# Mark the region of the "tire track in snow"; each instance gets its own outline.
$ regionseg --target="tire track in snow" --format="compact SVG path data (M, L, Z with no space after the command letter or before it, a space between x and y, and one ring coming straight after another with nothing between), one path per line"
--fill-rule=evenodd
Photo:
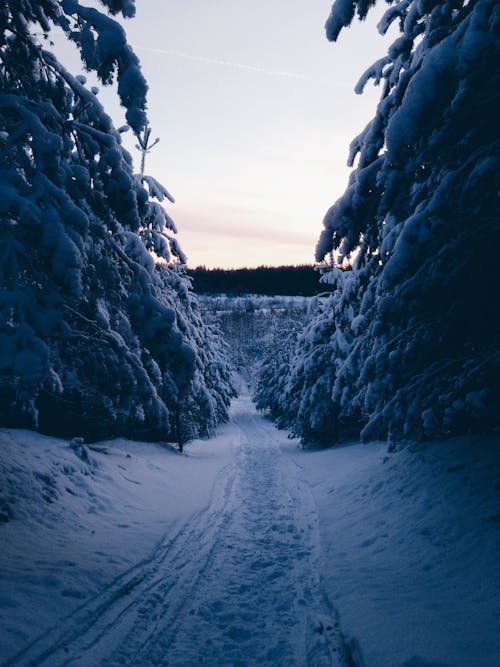
M299 478L297 466L280 451L276 428L257 414L248 396L236 400L232 412L235 439L239 444L237 463L219 472L209 506L196 515L171 539L164 539L150 557L119 577L103 591L73 613L61 626L45 634L7 664L84 667L125 665L187 667L199 664L215 667L253 665L329 667L348 667L351 663L339 630L335 614L322 592L319 574L319 543L316 511L310 490Z
M117 577L99 592L75 610L61 623L44 633L17 654L5 662L1 667L34 667L40 665L55 667L61 665L77 664L77 660L82 659L81 664L91 667L100 663L91 661L92 650L103 644L102 650L106 653L113 644L120 641L121 624L133 627L136 623L138 610L144 598L154 595L159 586L173 588L177 583L175 572L183 568L183 547L198 539L201 532L207 541L217 529L218 511L225 505L227 496L234 481L235 473L234 465L228 465L217 474L208 506L198 511L173 536L169 533L165 535L151 554Z

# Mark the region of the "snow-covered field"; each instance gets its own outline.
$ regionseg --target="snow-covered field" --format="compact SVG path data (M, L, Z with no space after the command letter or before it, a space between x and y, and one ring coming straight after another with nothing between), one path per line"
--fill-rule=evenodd
M233 402L230 423L220 428L213 440L192 442L182 457L167 446L118 440L95 445L87 450L26 431L0 430L0 665L215 665L347 665L343 635L357 665L368 667L493 667L500 663L499 620L499 491L498 440L463 438L388 453L386 444L354 445L308 453L256 413L247 395Z

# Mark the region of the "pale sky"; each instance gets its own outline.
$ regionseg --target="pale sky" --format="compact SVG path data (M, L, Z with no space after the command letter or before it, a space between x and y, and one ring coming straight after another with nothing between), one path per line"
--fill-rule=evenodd
M385 52L384 40L377 34L374 20L346 29L337 45L327 42L323 28L332 4L327 0L137 0L137 18L124 22L129 41L139 57L149 86L149 114L153 135L162 139L149 155L145 171L161 181L175 197L176 204L167 206L179 229L178 238L191 266L228 267L311 263L325 212L345 190L348 174L346 164L349 142L362 130L374 112L379 90L369 86L363 96L356 96L352 90L364 70ZM109 93L102 91L100 98L118 126L123 122ZM134 156L133 137L124 137Z

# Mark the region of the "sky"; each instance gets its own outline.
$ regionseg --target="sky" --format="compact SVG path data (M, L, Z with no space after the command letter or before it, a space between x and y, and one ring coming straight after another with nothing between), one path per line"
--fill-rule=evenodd
M327 42L323 29L331 7L329 0L171 0L136 0L137 16L124 22L129 42L139 57L149 86L149 115L153 134L161 140L148 156L145 170L165 185L177 201L167 207L179 230L178 238L191 266L227 267L312 263L325 212L345 190L349 172L346 165L349 143L361 131L373 115L379 91L370 85L362 96L354 95L353 88L366 68L385 53L384 39L377 34L374 18L345 30L337 44ZM118 126L124 121L112 91L101 91L99 96ZM139 161L133 138L125 135L125 144Z

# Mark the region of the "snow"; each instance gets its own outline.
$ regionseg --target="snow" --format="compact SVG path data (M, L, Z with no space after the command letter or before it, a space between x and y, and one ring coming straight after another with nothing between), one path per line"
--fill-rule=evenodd
M498 438L463 437L393 449L390 453L385 443L349 444L327 450L307 451L257 412L245 392L232 402L230 423L218 428L214 439L191 442L182 456L166 443L153 444L120 439L87 445L75 439L70 442L20 430L0 429L0 665L81 665L302 665L347 667L348 649L357 667L484 667L499 663L499 589Z
M192 515L208 505L215 478L232 459L235 444L225 427L221 427L217 440L192 443L185 456L180 456L169 446L118 439L88 446L90 464L86 464L66 441L20 430L0 429L0 664L87 601L91 602L100 591L146 557L163 542L174 536ZM2 525L1 518L10 515L12 519Z
M322 451L298 453L291 442L288 450L310 484L318 510L322 547L324 584L333 603L339 611L341 629L362 656L360 663L369 667L477 667L497 664L500 658L499 551L499 438L464 437L426 443L387 453L387 443L353 444Z

